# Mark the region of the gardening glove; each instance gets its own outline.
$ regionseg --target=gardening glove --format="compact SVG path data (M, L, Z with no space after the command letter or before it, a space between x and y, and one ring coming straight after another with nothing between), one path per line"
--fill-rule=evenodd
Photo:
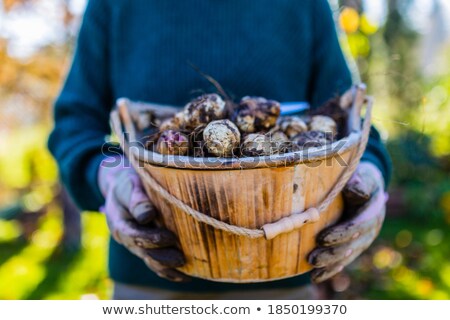
M385 217L385 204L387 200L387 195L384 191L384 180L378 168L369 162L361 162L353 175L349 180L344 188L343 193L345 204L345 220L320 232L316 240L318 245L309 255L309 261L315 268L312 272L311 277L314 282L319 283L332 277L353 261L364 251L369 247L378 235Z
M133 168L128 164L128 160L123 157L105 159L100 165L98 179L100 189L105 198L105 205L99 210L105 213L108 226L114 239L144 261L147 266L159 276L172 281L181 282L190 278L174 268L182 266L185 262L183 254L175 247L177 239L173 233L166 229L157 227L153 222L157 214L156 210L149 200L144 191L139 177Z

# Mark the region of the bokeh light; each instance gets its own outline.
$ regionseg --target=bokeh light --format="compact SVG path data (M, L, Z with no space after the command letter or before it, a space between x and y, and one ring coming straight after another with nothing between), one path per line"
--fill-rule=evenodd
M358 12L354 9L350 7L345 7L342 11L339 16L339 23L341 28L347 33L353 33L357 31L359 26L360 20L360 18Z

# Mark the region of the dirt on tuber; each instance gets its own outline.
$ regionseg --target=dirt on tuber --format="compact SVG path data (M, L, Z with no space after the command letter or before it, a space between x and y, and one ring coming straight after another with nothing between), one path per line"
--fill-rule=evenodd
M244 97L230 109L220 95L216 94L205 94L196 98L187 104L184 109L165 119L158 119L152 118L151 114L143 113L144 119L134 119L139 129L145 131L145 123L159 131L151 136L145 145L147 149L168 155L186 155L196 157L250 157L267 156L302 150L311 147L321 147L333 142L337 138L339 133L345 130L342 126L344 122L341 116L344 112L336 102L338 98L331 99L318 109L324 110L324 114L313 113L309 116L280 116L281 107L279 102L261 97Z

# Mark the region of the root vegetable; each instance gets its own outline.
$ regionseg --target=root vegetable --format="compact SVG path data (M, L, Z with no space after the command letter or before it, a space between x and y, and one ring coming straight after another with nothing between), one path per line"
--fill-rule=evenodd
M313 116L309 125L311 131L321 131L326 133L330 133L334 137L337 133L337 126L335 121L331 118L327 116L317 115L318 116Z
M219 120L210 122L206 127L203 132L203 138L206 147L209 153L215 156L220 157L229 157L233 156L233 151L239 146L241 137L240 133L238 129L234 123L229 120Z
M285 133L288 138L292 138L300 133L307 131L308 131L308 127L305 121L299 117L293 116L291 117L286 117L279 119L278 123L278 127L279 125L281 131Z
M197 127L202 124L207 124L212 121L226 118L226 104L220 96L216 94L206 94L197 98L185 106L184 114L186 121L184 126L188 129L193 129Z
M233 118L234 121L240 130L245 133L252 133L260 131L267 131L274 127L280 114L280 104L276 101L267 99L260 97L244 97L235 111Z
M332 138L331 134L321 131L307 131L309 132L305 132L301 133L293 138L292 141L294 143L301 149L304 149L312 147L320 147L325 145L331 143L332 139Z
M192 133L189 135L191 154L195 157L203 157L207 155L207 152L204 139L203 138L203 133L206 126L207 125L203 124L194 129Z
M272 144L269 136L263 134L255 133L246 135L241 146L241 153L246 156L263 156L272 154Z
M279 131L276 131L270 134L270 138L272 143L273 153L271 154L280 153L284 153L292 150L292 144L289 138L283 132Z
M165 120L161 123L160 127L160 131L173 130L182 130L184 127L187 121L185 115L186 114L182 111L177 113L171 118Z
M158 140L156 147L156 151L161 154L172 155L187 155L189 148L189 142L188 137L184 134L180 132L172 130L167 130L162 132Z
M276 143L279 144L288 143L289 141L289 140L288 136L284 133L280 131L276 131L272 133L271 132L270 137L271 141Z
M148 150L153 150L162 154L175 155L188 155L196 157L233 157L240 148L240 156L264 156L289 152L293 152L311 147L319 147L327 144L342 135L342 127L341 122L345 119L342 115L344 111L339 106L339 98L333 98L320 107L321 111L314 110L306 117L291 116L279 118L280 112L280 104L276 101L258 97L244 97L237 106L230 102L234 106L234 110L228 110L226 104L218 94L205 94L188 103L185 108L168 119L155 117L150 113L141 112L139 119L133 119L139 129L143 127L149 127L139 131L138 137Z
M263 134L259 133L253 134L249 134L244 137L241 147L241 153L246 156L264 156L282 153L286 151L290 143L288 138L283 132L279 131L274 132L269 134Z

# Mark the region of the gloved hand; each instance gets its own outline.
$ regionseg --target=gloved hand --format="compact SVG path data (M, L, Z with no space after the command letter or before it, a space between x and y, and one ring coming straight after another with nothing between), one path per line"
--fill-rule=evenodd
M345 201L345 208L344 221L325 229L318 235L317 239L318 247L313 250L309 255L309 261L315 268L312 272L311 277L314 282L319 283L332 277L353 261L365 250L369 247L378 235L385 217L385 204L387 200L387 195L384 191L384 180L378 168L369 162L361 162L343 190L343 194Z
M99 168L98 179L100 189L105 198L105 205L99 210L105 213L107 219L107 223L113 238L145 262L147 266L159 276L175 282L185 281L190 278L174 268L182 266L185 262L183 254L175 247L176 241L175 235L166 229L156 227L153 221L157 213L154 207L150 202L143 189L139 176L129 164L126 158L120 157L112 161L112 157L103 161ZM117 164L112 167L112 163Z

